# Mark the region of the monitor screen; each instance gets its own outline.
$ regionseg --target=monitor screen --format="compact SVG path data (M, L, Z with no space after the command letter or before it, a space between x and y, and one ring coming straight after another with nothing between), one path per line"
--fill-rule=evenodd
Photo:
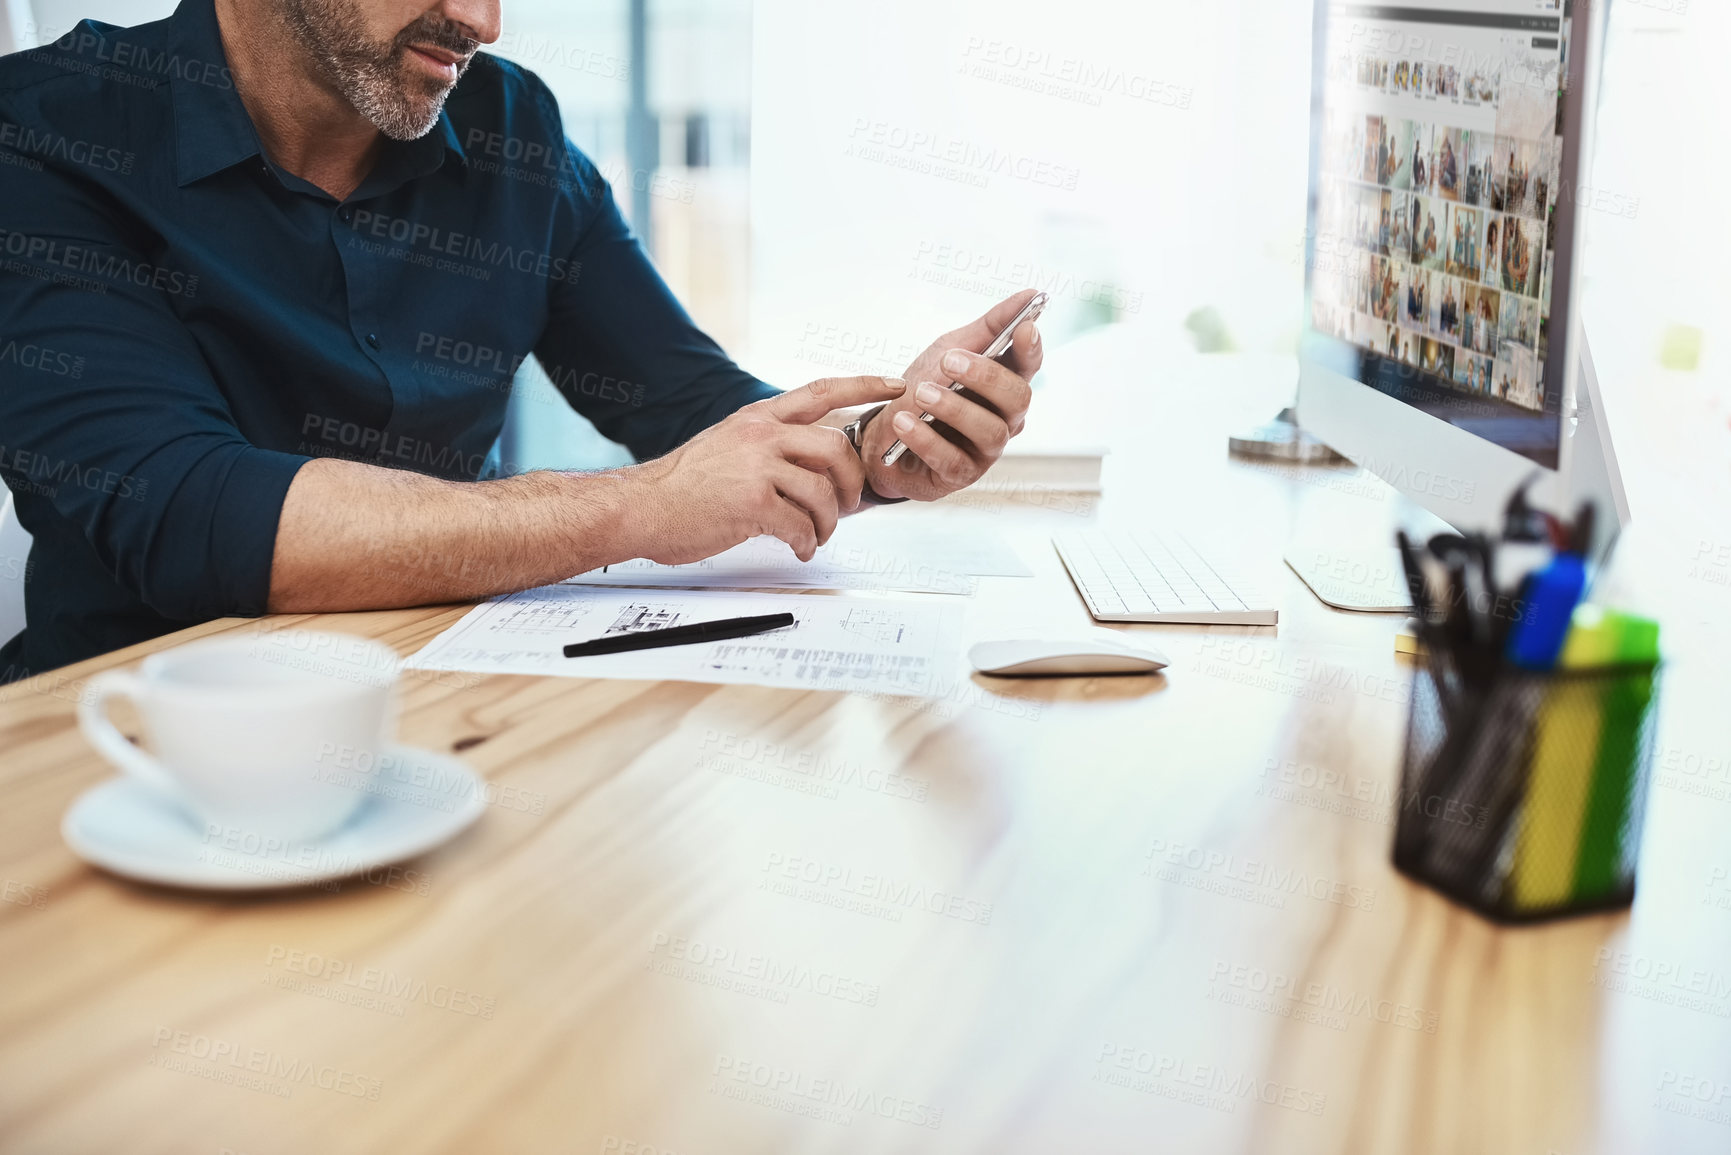
M1349 377L1546 466L1557 468L1574 232L1573 175L1578 169L1578 113L1571 114L1567 96L1572 12L1561 0L1432 0L1424 6L1329 3L1319 16L1303 352Z

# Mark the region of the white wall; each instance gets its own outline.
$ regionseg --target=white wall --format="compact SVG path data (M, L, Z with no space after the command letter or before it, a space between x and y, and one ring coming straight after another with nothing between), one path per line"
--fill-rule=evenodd
M894 350L882 363L899 369L900 342L923 343L1029 280L1058 284L1047 335L1057 338L1114 314L1174 327L1197 304L1219 307L1242 345L1264 347L1290 341L1296 331L1306 176L1310 5L1287 0L1256 3L1097 0L887 1L869 9L760 0L756 13L753 202L756 248L753 355L762 370L796 376L822 367L810 354L832 326L843 336Z
M1731 14L1723 3L1680 4L1678 0L1617 0L1611 7L1593 187L1638 201L1628 214L1587 211L1587 302L1595 349L1634 365L1651 365L1666 329L1679 324L1704 329L1702 373L1731 374L1731 324L1731 234L1719 222L1720 193L1731 179L1731 157L1711 131L1731 113L1731 93L1725 85L1721 57L1731 29Z
M1109 281L1136 303L1129 316L1175 332L1191 309L1212 305L1242 348L1290 348L1299 322L1310 62L1310 0L1148 0L992 0L886 0L869 8L764 0L757 3L752 205L755 243L752 357L758 370L789 380L834 368L839 346L860 349L844 367L898 369L903 346L935 335L1027 277ZM1731 27L1726 5L1675 0L1618 0L1612 5L1595 187L1639 202L1633 216L1587 212L1586 299L1599 355L1650 367L1666 330L1679 323L1706 331L1702 372L1724 371L1731 332L1731 236L1712 209L1731 174L1730 156L1711 135L1731 107L1718 58ZM956 180L970 165L939 166L945 150L984 153L994 148L1075 171L1071 191L993 174L983 189ZM1188 110L1132 98L1123 89L1156 80L1192 92ZM1097 315L1072 290L1048 326L1058 338ZM1105 78L1041 93L1035 87L1067 69ZM882 151L858 155L881 131Z
M0 54L33 47L36 41L33 15L27 0L0 0Z

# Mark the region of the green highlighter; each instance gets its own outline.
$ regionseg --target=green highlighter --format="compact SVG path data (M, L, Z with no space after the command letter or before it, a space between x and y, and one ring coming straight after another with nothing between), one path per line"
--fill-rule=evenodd
M1552 686L1537 719L1536 741L1510 881L1518 908L1535 910L1608 896L1627 874L1621 859L1641 722L1652 694L1652 671L1636 670L1597 682L1563 678ZM1650 620L1586 604L1577 607L1557 666L1570 672L1657 663L1658 624Z
M1614 679L1604 692L1603 715L1598 755L1593 768L1591 791L1582 827L1574 884L1576 899L1591 899L1609 895L1629 873L1624 845L1642 722L1652 698L1654 666L1659 661L1659 626L1656 621L1608 610L1599 612L1603 629L1614 637L1610 664L1650 667Z

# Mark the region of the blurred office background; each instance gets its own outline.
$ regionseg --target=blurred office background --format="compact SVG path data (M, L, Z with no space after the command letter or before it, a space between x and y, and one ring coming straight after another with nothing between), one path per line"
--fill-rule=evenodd
M1214 3L1014 0L888 0L866 7L758 0L506 0L506 35L495 50L536 70L559 96L572 138L600 164L664 273L701 323L753 372L784 386L829 374L899 372L912 351L1027 282L1055 296L1045 327L1050 345L1104 323L1138 324L1149 332L1150 375L1123 388L1161 388L1153 356L1161 346L1291 350L1300 320L1308 121L1310 4L1281 0L1218 0ZM1710 210L1731 174L1731 158L1704 131L1729 104L1715 58L1731 29L1725 6L1682 0L1617 0L1610 13L1593 188L1608 193L1618 212L1587 211L1586 313L1615 419L1625 407L1669 409L1695 461L1731 464L1731 389L1699 387L1726 377L1731 235ZM625 456L568 412L532 365L520 380L501 453L507 468L613 464ZM167 13L167 0L0 0L17 34L49 40L84 15L126 25ZM1637 379L1673 394L1619 397L1619 382Z

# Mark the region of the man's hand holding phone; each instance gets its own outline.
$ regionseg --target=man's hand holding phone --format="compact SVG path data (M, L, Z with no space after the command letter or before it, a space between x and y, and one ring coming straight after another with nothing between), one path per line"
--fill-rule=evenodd
M842 430L818 423L835 410L899 398L906 392L902 380L873 377L826 378L745 406L664 456L614 473L634 488L629 499L630 555L677 565L707 558L756 536L775 536L786 542L800 560L808 562L833 533L839 517L858 507L863 481L862 465Z
M1000 457L1007 442L1023 428L1031 393L1028 381L1041 366L1042 350L1034 321L1044 300L1031 289L998 304L979 319L940 338L913 362L902 380L867 377L825 379L746 406L663 457L618 472L620 478L650 488L630 501L634 555L673 565L706 558L756 535L781 537L801 560L808 560L833 533L839 517L857 508L864 483L880 497L931 500L971 485ZM841 430L822 423L857 406L888 400L863 429L858 457ZM889 452L899 439L907 452Z
M1031 395L1029 382L1042 365L1043 351L1035 321L1039 306L1029 309L1039 294L1031 288L1001 302L977 320L939 338L903 373L908 389L871 419L861 434L861 452L870 489L881 497L932 500L973 484L1001 456L1009 440L1022 431ZM1026 310L1030 315L1015 325L1009 347L995 360L982 354ZM890 452L898 439L908 450L897 455ZM919 419L924 412L933 416L930 424Z

